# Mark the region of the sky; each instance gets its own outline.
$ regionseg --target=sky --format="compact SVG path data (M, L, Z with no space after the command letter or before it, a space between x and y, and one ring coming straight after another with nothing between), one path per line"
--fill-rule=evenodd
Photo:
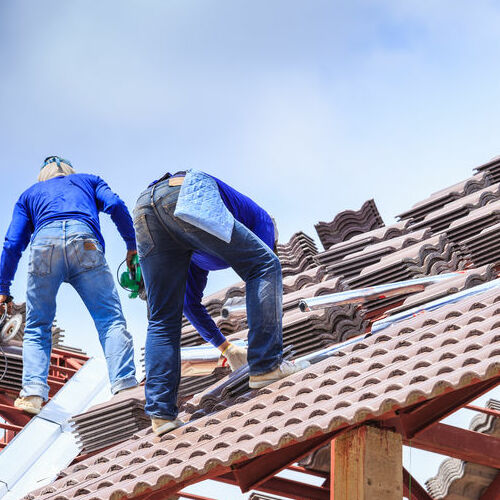
M314 224L320 220L330 221L342 209L358 209L366 199L374 198L387 225L395 221L394 217L431 193L470 176L474 167L500 154L500 66L500 4L490 1L447 0L314 1L280 0L135 0L72 0L2 0L0 8L0 238L5 234L17 196L35 182L42 159L53 153L70 159L77 171L101 175L131 208L146 185L166 172L194 168L208 171L251 197L276 217L283 242L299 229L315 237ZM58 297L57 320L66 331L66 343L77 346L94 355L100 354L94 325L73 289L63 286ZM124 312L136 343L137 359L146 334L145 304L121 292ZM125 246L108 217L101 217L109 264L114 272L125 255ZM25 300L28 252L22 258L12 291L17 301ZM230 270L211 275L207 293L238 280Z

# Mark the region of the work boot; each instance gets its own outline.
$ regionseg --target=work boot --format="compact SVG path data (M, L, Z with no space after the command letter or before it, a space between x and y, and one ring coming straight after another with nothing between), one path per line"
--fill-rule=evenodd
M307 361L292 362L290 361L283 361L276 369L270 372L259 375L254 375L249 377L249 387L253 389L261 388L279 380L285 378L306 368L311 364Z
M154 417L151 419L152 423L152 428L154 433L158 436L160 436L173 430L183 425L185 423L178 419L172 420L163 419Z
M223 355L227 360L230 367L233 372L239 368L247 364L247 349L231 343L229 345L223 353Z
M30 414L37 415L41 410L43 402L43 398L39 396L27 396L25 397L20 397L15 400L14 406L21 409Z

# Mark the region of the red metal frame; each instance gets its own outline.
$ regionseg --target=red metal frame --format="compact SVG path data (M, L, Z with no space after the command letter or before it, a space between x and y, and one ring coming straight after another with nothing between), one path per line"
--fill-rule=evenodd
M85 355L71 352L56 348L52 350L49 369L48 383L50 388L49 391L49 397L53 397L89 358ZM4 448L15 436L30 420L32 417L14 406L14 402L17 396L17 391L0 389L0 419L4 419L5 423L0 422L0 428L6 431L0 441L0 450Z

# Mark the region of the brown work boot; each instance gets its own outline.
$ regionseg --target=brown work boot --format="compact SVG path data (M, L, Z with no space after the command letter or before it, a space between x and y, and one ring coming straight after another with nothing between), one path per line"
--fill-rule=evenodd
M20 397L15 400L14 406L21 409L30 414L37 415L41 410L43 402L43 398L39 396L27 396L25 397Z
M158 436L160 436L173 430L185 424L179 419L174 420L170 420L152 417L151 422L152 420L152 429L154 433Z
M233 372L239 368L247 364L247 349L234 344L230 343L226 350L223 352L223 356L227 359L228 364Z
M276 369L270 372L259 375L251 375L249 378L249 387L253 389L261 388L279 380L285 378L310 366L309 361L301 361L295 362L287 361L283 361Z

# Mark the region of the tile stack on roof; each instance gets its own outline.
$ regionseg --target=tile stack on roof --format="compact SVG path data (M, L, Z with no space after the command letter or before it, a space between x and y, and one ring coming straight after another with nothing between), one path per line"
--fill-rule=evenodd
M462 241L463 253L468 254L475 266L480 266L490 262L500 263L500 222L484 229L479 233Z
M448 240L445 235L433 237L395 252L383 258L376 264L364 268L358 276L346 281L350 288L358 288L399 281L421 276L434 275L464 269L467 264L458 247Z
M386 226L355 236L348 241L339 243L332 246L327 250L318 254L316 260L321 264L328 266L343 259L347 256L354 253L359 252L371 245L398 237L408 232L405 222L400 222L390 226Z
M396 216L401 220L406 220L410 219L410 222L418 222L425 218L430 213L440 209L447 204L480 190L492 184L500 181L500 178L497 180L487 172L481 172L466 180L434 193L428 198L415 204L411 209Z
M423 241L431 237L431 230L426 229L405 234L401 236L370 245L362 250L357 252L351 253L340 260L328 266L328 272L335 276L342 276L347 279L358 276L363 269L373 264L377 263L385 256Z
M12 340L8 345L0 345L2 349L0 352L0 391L2 390L20 391L22 387L22 369L23 365L22 358L22 347L20 343Z
M124 391L113 397L111 401L95 406L83 413L72 418L70 422L74 428L82 453L87 453L107 447L130 438L138 431L151 425L149 417L144 412L145 397L143 385L132 389Z
M426 482L426 486L431 496L436 500L446 499L449 500L464 500L481 499L484 492L495 478L499 472L494 468L463 461L455 458L447 458L441 463L437 475ZM474 417L470 424L469 429L475 432L479 432L498 437L500 437L500 419L491 415L478 414ZM494 400L489 400L486 406L488 408L500 411L500 401Z
M320 222L314 226L325 250L336 244L349 240L355 236L383 226L384 224L374 200L370 199L364 203L358 211L346 210L336 215L332 222Z
M480 166L475 168L476 172L486 173L490 175L494 182L500 182L500 156L497 156L488 162Z
M500 223L500 201L496 201L472 211L466 216L451 223L445 232L448 238L455 243L462 243L468 239L479 234L486 228L495 224Z
M474 380L489 380L498 376L500 369L500 288L495 288L392 326L380 333L343 348L337 354L315 364L303 371L260 390L254 398L239 405L196 420L158 439L148 431L140 431L135 438L66 469L59 480L27 497L33 499L73 499L84 500L129 497L160 488L196 482L219 466L229 466L268 451L286 446L292 441L301 442L316 434L324 434L380 417L390 412L468 385Z
M295 275L303 271L316 267L318 263L315 257L318 253L317 247L313 239L309 236L302 232L296 232L290 239L287 244L277 244L277 253L281 263L282 270L282 274L284 278Z
M483 207L489 203L496 201L500 198L500 184L498 183L478 191L449 203L440 209L432 212L425 216L421 221L414 223L411 220L409 227L413 230L424 228L430 228L435 233L443 231L449 227L451 223L467 215L474 210L478 208Z

